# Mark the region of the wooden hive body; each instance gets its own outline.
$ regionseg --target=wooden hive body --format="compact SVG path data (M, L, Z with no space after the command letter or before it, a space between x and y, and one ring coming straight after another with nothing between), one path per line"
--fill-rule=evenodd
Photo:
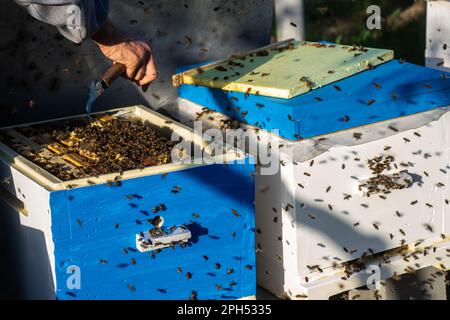
M119 183L111 183L118 173L78 180L62 182L1 144L0 168L1 177L4 181L1 201L4 209L21 213L17 233L11 241L17 242L16 262L20 267L26 298L47 299L189 299L195 290L198 299L236 299L255 295L254 240L253 179L251 175L253 165L238 154L229 155L226 163L206 165L171 164L124 172ZM164 216L164 226L187 225L192 235L186 247L166 248L152 258L152 252L141 253L136 248L136 235L153 227L147 221L157 215ZM174 132L191 142L194 137L191 130L142 106L121 109L116 111L130 111L167 133ZM73 267L80 272L80 288L74 288L70 286ZM154 213L152 208L165 204L164 210ZM216 289L215 284L222 286L223 290ZM232 210L240 213L234 216Z
M207 87L183 85L179 89L182 102L176 114L187 124L195 113L205 107L215 111L207 117L218 119L209 126L220 126L220 119L233 117L248 122L243 127L253 134L254 143L264 144L258 137L262 130L280 129L279 136L272 135L282 147L279 152L280 167L275 175L257 175L255 200L257 233L255 238L260 250L257 255L257 284L282 297L299 298L305 297L324 299L340 292L365 285L369 275L362 270L346 274L348 264L364 257L364 263L380 266L382 279L406 272L407 268L419 269L442 261L444 268L448 268L448 256L450 225L445 217L450 210L449 176L450 138L448 106L450 102L449 79L441 72L397 61L391 61L364 72L291 99L277 99L224 91ZM413 182L409 187L386 194L374 194L367 198L357 188L364 180L373 176L367 164L369 158L392 155L397 167L392 166L385 174L407 171ZM297 140L296 133L301 133L304 140ZM291 115L299 122L294 123L287 115ZM247 112L246 117L239 117L240 112ZM372 98L377 102L366 104ZM347 121L338 121L347 115ZM256 103L265 105L258 109Z

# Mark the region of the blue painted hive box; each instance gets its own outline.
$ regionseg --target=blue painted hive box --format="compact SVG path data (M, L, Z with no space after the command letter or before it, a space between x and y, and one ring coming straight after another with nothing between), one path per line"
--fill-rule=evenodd
M176 164L172 163L69 181L61 180L5 145L0 143L0 173L2 181L1 206L20 213L17 238L10 240L20 244L17 259L24 284L25 297L39 299L178 299L238 299L255 295L254 218L254 195L253 166L244 155L233 152L224 163L210 164ZM118 110L108 114L113 117L134 117L140 119L160 133L169 137L173 132L186 141L195 141L192 130L144 107L137 106ZM2 130L15 135L17 141L37 147L32 137L23 137L19 127Z
M450 77L442 72L397 60L391 60L373 68L289 99L277 98L194 85L184 84L178 88L179 97L183 98L258 128L269 131L278 130L278 135L286 139L295 140L310 138L374 123L415 114L438 108L447 105L450 98ZM179 71L191 69L197 66L189 66Z

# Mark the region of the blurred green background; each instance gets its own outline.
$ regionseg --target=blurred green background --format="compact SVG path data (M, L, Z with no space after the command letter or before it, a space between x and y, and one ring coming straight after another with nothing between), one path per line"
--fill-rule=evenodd
M397 58L405 58L408 62L424 65L426 21L426 4L424 0L311 0L305 0L305 39L311 41L327 40L341 44L354 44L366 46L393 49ZM381 10L381 30L367 30L366 21L369 15L366 11L369 5L378 5Z

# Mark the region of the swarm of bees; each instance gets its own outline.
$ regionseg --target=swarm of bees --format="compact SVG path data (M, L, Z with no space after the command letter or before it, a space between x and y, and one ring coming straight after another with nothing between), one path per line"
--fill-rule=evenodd
M45 158L38 152L24 148L19 148L15 141L5 134L0 135L0 140L17 151L23 156L37 164L52 174L64 181L101 175L116 172L122 172L128 170L137 169L169 163L171 159L171 151L175 143L159 134L151 128L143 124L140 120L132 121L132 120L109 117L106 121L86 118L56 123L43 124L16 130L29 139L47 149L57 157L65 159L66 156L70 155L69 161L74 158L80 160L75 164L76 170L67 170L67 166L54 161L51 157Z

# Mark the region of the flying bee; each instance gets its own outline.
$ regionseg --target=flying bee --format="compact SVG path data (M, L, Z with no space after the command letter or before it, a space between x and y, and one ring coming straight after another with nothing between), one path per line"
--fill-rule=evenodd
M446 186L444 185L446 184L444 184L440 182L439 182L435 185L439 188Z

